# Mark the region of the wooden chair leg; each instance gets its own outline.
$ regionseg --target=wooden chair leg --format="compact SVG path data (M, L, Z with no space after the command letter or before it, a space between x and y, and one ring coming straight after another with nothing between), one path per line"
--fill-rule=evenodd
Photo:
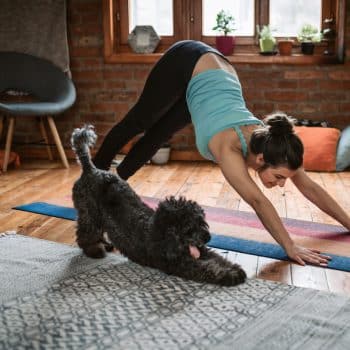
M55 123L52 117L50 116L47 117L47 118L49 126L51 130L53 136L59 153L64 167L67 168L69 168L69 164L67 160L67 158L58 133Z
M9 117L9 121L7 134L6 141L4 159L3 168L3 172L6 172L7 170L8 164L11 148L13 136L15 121L15 117L11 117L13 116Z
M49 143L48 135L47 134L44 123L43 117L39 117L38 120L40 131L42 136L44 140L46 145L46 149L48 154L49 160L53 161L53 157Z

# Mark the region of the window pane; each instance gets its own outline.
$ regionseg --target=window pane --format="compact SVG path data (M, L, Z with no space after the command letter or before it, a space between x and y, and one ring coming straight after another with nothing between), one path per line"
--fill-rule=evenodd
M152 25L159 36L160 35L173 35L173 0L129 0L129 33L133 30L136 25Z
M203 0L203 26L202 31L204 36L214 36L219 34L211 29L216 25L216 14L223 9L224 10L229 12L234 17L235 21L235 26L236 30L232 33L235 35L246 36L250 36L254 35L254 0Z
M287 37L290 36L296 36L300 29L305 24L311 24L320 30L321 20L322 0L270 0L270 24L272 28L276 30L275 35Z

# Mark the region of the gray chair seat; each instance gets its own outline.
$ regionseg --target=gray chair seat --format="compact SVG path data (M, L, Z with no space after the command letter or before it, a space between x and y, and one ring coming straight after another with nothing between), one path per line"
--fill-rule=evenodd
M40 117L40 130L47 144L47 136L42 118L46 117L52 133L62 161L63 165L68 168L68 162L52 116L57 116L71 107L74 103L76 99L76 91L73 83L62 70L47 60L23 53L9 52L0 52L0 92L11 90L27 93L35 98L36 102L0 102L0 113L8 118L9 122L5 151L3 170L7 171L7 164L11 146L15 122L15 117ZM50 160L52 158L51 149L47 146Z
M7 114L19 116L38 116L55 115L60 114L70 107L64 106L66 105L62 103L48 102L43 102L21 103L23 102L17 103L0 103L0 112Z

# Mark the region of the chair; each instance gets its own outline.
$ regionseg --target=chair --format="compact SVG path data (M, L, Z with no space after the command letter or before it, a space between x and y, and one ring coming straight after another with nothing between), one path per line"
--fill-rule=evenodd
M8 129L6 139L5 152L4 156L3 171L6 172L8 164L16 118L26 118L36 116L39 120L40 131L46 144L49 159L53 160L51 150L48 144L48 139L44 124L44 118L46 118L51 131L62 162L65 168L70 168L54 121L53 116L60 114L72 106L76 98L76 91L73 83L62 70L47 60L23 53L9 52L0 52L0 93L10 90L18 91L27 93L34 97L37 101L6 102L0 101L0 114L5 115L8 119ZM0 132L2 129L2 124L3 118L0 119Z

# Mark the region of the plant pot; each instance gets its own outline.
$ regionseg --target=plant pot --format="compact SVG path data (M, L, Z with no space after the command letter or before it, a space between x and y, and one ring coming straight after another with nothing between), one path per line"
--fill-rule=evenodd
M152 163L159 165L161 165L165 164L169 161L170 155L170 150L171 150L170 146L168 147L163 147L159 148L157 152L155 153L151 159Z
M230 55L232 54L234 50L235 38L232 36L217 36L216 39L216 49L224 55Z
M279 40L278 42L278 46L279 54L282 55L291 55L292 52L293 42L292 40Z
M314 51L315 44L312 42L301 42L301 52L306 55L313 55Z
M262 52L274 52L275 48L275 41L270 39L259 39L259 44L261 53Z

